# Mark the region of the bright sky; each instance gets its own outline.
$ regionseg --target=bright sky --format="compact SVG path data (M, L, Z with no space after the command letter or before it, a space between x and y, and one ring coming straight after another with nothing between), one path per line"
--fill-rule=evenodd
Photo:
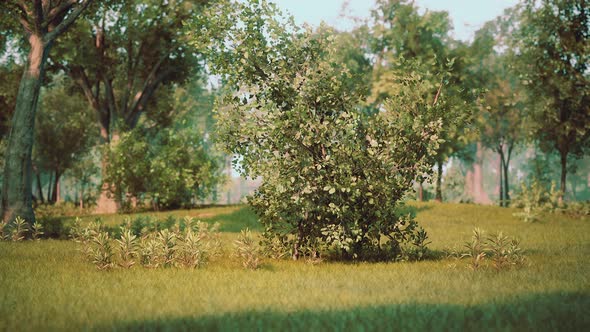
M455 39L469 40L478 29L486 22L502 14L504 9L515 5L519 0L415 0L416 4L424 10L448 11L453 22ZM344 3L348 2L347 16L366 18L370 17L370 12L374 4L374 0L272 0L282 9L291 13L299 24L306 22L317 27L322 20L331 25L341 29L350 29L354 24L350 21L339 17Z

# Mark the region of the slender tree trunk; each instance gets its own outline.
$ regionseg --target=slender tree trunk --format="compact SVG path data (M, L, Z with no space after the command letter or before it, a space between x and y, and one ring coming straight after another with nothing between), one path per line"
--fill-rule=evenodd
M564 199L566 191L566 186L567 166L567 157L568 153L563 151L560 151L561 163L561 173L560 186L561 196L559 199L559 203L562 203Z
M53 184L54 185L53 190L52 202L54 203L58 203L61 201L60 188L60 179L61 175L58 168L55 171L55 180Z
M47 191L47 202L50 203L51 201L51 194L52 184L53 175L50 171L49 175Z
M509 146L508 148L507 155L503 156L502 163L504 174L504 200L505 206L508 206L510 202L509 180L509 165L511 157L512 147L513 146Z
M84 208L84 185L82 182L80 186L79 199L79 206L81 210Z
M421 202L425 201L424 200L424 193L423 182L421 181L419 182L418 195L418 200Z
M437 170L436 187L436 191L435 200L438 202L442 202L442 187L441 189L442 181L443 164L441 160L437 161Z
M498 164L498 168L499 190L499 206L501 207L505 206L505 203L504 198L505 194L504 181L503 176L505 177L506 176L504 172L503 171L503 164L504 156L503 150L501 146L499 146L497 150L499 156Z
M35 171L37 186L37 192L39 197L38 198L41 203L44 203L44 198L42 188L42 184L41 179L40 172L37 168Z
M44 44L41 36L32 33L29 37L30 49L24 72L20 82L11 128L8 140L2 192L2 200L0 208L2 220L13 221L18 215L31 224L35 222L35 217L32 205L32 165L31 158L34 139L34 130L35 116L42 82L44 74L44 66L51 44Z

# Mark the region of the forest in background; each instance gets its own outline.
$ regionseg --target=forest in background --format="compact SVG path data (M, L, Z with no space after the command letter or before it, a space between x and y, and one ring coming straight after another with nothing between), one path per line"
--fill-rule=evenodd
M30 183L35 207L67 200L90 211L113 212L134 208L171 209L210 203L236 203L236 186L243 194L254 189L248 184L228 184L235 173L229 170L228 153L214 144L217 135L216 100L227 92L227 77L211 80L217 61L247 62L257 53L257 45L244 43L241 58L223 59L228 24L238 15L230 1L109 0L92 2L48 50L35 118ZM367 115L379 112L387 99L400 95L399 76L414 75L429 86L425 99L443 101L441 141L437 148L433 174L415 181L416 198L506 205L522 189L521 182L563 192L566 201L590 199L590 160L588 153L590 130L589 10L585 1L525 0L482 27L468 43L450 38L452 26L447 12L421 11L411 1L377 0L370 21L350 31L338 31L324 25L312 32L317 35L331 34L337 57L350 73L346 88L362 97L356 107ZM30 49L26 26L28 11L17 1L7 1L0 15L0 109L0 169L7 168L4 161L9 154L9 135L21 79ZM256 76L256 66L243 66L254 72L236 72L236 76ZM63 2L75 7L87 2Z

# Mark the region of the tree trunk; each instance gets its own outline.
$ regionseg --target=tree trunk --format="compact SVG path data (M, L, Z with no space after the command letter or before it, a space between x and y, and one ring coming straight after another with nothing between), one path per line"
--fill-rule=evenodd
M84 208L84 185L81 181L81 183L79 195L79 206L81 210Z
M418 200L421 202L425 201L424 200L424 193L423 182L421 181L419 182L418 195Z
M44 203L44 198L42 188L42 184L41 180L40 171L37 169L35 172L36 177L37 185L38 198L41 203Z
M509 185L509 165L511 157L512 148L510 147L509 146L507 155L502 159L503 168L504 174L504 200L505 206L508 206L510 202Z
M483 182L483 172L482 168L483 158L483 148L481 142L478 142L477 145L476 157L469 170L467 171L466 180L466 192L469 196L473 198L473 202L477 204L491 204L491 201L484 189Z
M566 191L566 185L567 165L567 157L568 153L566 152L560 151L561 163L561 172L560 187L561 195L559 199L559 203L563 203Z
M60 193L60 179L61 175L58 169L56 169L55 172L55 180L53 184L53 189L51 201L54 203L56 203L60 202L61 198Z
M49 175L47 191L47 202L50 203L51 201L51 194L52 184L53 175L50 171Z
M442 191L441 187L442 183L442 179L443 165L441 160L437 161L437 172L436 187L436 191L435 200L438 202L442 202Z
M52 184L52 194L49 199L51 203L56 203L56 193L57 189L58 177L57 171L54 171L54 180Z
M31 158L34 139L34 130L35 116L42 82L44 74L44 66L51 44L44 44L41 36L32 33L29 37L30 50L23 75L20 82L12 124L8 140L2 192L2 200L0 208L2 220L12 222L18 215L32 225L35 221L35 217L32 205L32 165Z
M497 151L499 155L498 160L498 168L499 190L499 206L501 207L505 206L504 195L505 195L505 191L503 179L503 173L505 178L506 174L503 171L503 159L504 161L503 151L502 147L498 147Z
M115 199L115 195L112 193L113 185L103 180L103 182L100 195L97 201L97 205L95 213L100 214L113 214L118 212L120 208L120 203ZM107 130L105 128L101 128L101 134L108 144L117 144L119 140L118 134L113 134L109 140ZM102 175L103 179L106 177L106 171L109 165L108 155L106 152L102 157ZM106 139L104 135L107 135Z

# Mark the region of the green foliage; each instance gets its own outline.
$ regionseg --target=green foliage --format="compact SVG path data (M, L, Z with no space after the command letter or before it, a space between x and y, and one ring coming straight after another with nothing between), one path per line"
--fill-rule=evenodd
M115 239L118 246L119 266L126 268L131 268L135 263L135 259L138 254L138 239L136 235L132 233L131 229L129 224L121 227L121 234L119 239Z
M532 222L538 219L538 215L543 212L555 212L565 207L565 206L560 200L562 192L557 190L554 181L551 185L549 191L538 179L534 178L528 186L525 181L521 183L521 189L515 197L512 203L515 207L524 209L522 211L514 214L514 215L521 218L526 222Z
M439 106L424 98L424 92L432 87L416 73L396 77L397 93L384 103L381 112L366 114L359 108L364 89L355 89L349 84L356 76L337 60L337 53L333 46L339 39L324 27L316 32L310 30L302 31L291 24L277 21L271 4L254 1L248 4L238 4L238 24L227 28L228 42L218 46L219 56L213 59L214 72L223 75L229 90L218 106L218 140L229 153L240 155L239 165L243 175L253 177L262 176L263 183L249 200L265 228L265 233L272 235L285 246L291 247L294 259L311 252L322 243L344 257L362 259L380 252L385 256L404 241L409 241L409 234L418 230L417 225L396 213L397 203L410 187L417 174L429 174L434 153L439 143ZM382 235L389 241L381 242Z
M464 246L468 252L461 254L460 258L469 257L470 261L468 267L474 271L491 266L497 271L509 270L513 267L520 268L528 263L524 250L520 246L520 241L509 237L500 232L494 235L484 237L484 231L478 228L474 228L471 242L466 242ZM492 262L487 264L486 256Z
M520 241L516 239L512 239L501 232L499 232L495 235L488 237L488 247L491 253L492 266L496 271L500 271L509 269L512 267L520 267L526 264L527 262L524 251L520 246Z
M21 217L17 216L10 226L10 228L9 233L10 231L9 239L12 241L22 241L25 237L26 235L29 231L29 226L27 222Z
M460 256L463 257L469 257L471 260L469 266L472 270L476 270L480 268L484 259L486 255L484 251L484 242L483 231L478 228L475 228L470 242L466 242L464 246L468 251Z
M31 235L34 240L40 240L41 236L45 235L44 234L44 229L43 224L36 220L34 224L31 227Z
M109 162L106 177L106 182L119 184L114 188L116 197L120 197L122 193L129 193L132 197L143 198L149 198L157 208L176 208L190 206L200 199L208 196L222 179L219 159L205 146L203 138L198 131L189 129L176 130L172 128L158 131L152 138L145 132L139 129L123 134L119 142L111 147Z
M229 254L208 263L206 269L142 269L138 263L131 269L117 269L113 274L99 271L76 250L81 245L72 241L47 240L24 243L0 242L0 283L5 290L0 297L0 324L4 330L14 331L21 330L26 316L26 328L32 330L279 330L299 329L304 330L449 330L462 329L479 331L501 326L504 330L559 330L584 331L588 325L586 313L590 299L587 295L590 265L586 264L590 240L590 223L556 214L551 222L531 225L516 221L511 209L469 204L409 203L417 212L416 218L429 233L432 252L439 253L447 246L460 245L469 238L475 224L484 229L519 235L532 265L497 273L488 255L485 262L490 267L472 274L467 267L468 259L454 261L443 257L413 263L387 264L329 262L316 266L288 260L264 260L264 267L258 271L243 270ZM174 211L179 215L203 213L216 216L220 223L233 225L241 222L239 213L228 214L228 208ZM221 233L224 246L230 249L238 234L233 228ZM104 216L106 226L123 220L126 215ZM48 320L47 313L55 308L63 308L68 310L56 310ZM455 269L448 268L449 263L458 263ZM159 218L165 213L152 213Z
M561 160L561 178L560 189L563 195L566 192L567 159L569 155L581 155L590 145L590 77L588 73L590 66L590 17L586 0L546 0L542 1L524 0L519 8L518 14L519 20L513 35L511 49L516 70L528 93L528 112L532 122L531 137L539 140L542 150L559 152Z
M35 142L33 158L38 172L44 170L51 173L54 177L54 187L52 191L56 192L57 184L64 172L71 169L80 161L87 158L91 147L97 142L98 132L92 113L83 97L73 92L73 82L59 75L47 89L43 91L42 101L36 116ZM53 197L47 197L48 201L55 202L57 197L54 193ZM88 171L93 170L90 166Z
M114 254L110 240L110 237L108 233L104 231L99 231L92 237L91 242L91 247L89 251L92 261L96 266L97 269L102 270L107 270L111 269L114 265L113 258Z
M240 259L243 267L247 269L255 270L259 268L262 262L260 255L259 250L256 245L255 241L250 230L246 228L245 230L242 230L238 237L234 242L235 251L234 255Z
M134 222L127 218L124 225L120 227L119 235L114 237L115 245L114 247L109 232L104 230L100 221L92 222L85 227L81 225L80 219L76 219L71 229L71 236L73 240L82 244L82 252L101 270L111 269L116 265L127 269L132 267L138 263L142 266L148 268L173 267L196 268L200 267L221 254L221 243L218 230L219 224L210 225L193 219L185 216L183 226L172 218L170 223L156 223L149 219L136 218ZM141 226L140 236L134 232Z

